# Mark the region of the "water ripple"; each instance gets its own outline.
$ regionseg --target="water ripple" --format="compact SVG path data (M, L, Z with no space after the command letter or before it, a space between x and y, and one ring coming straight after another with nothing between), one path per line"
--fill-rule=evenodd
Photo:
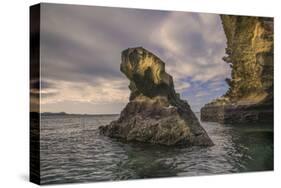
M215 146L207 148L201 147L177 148L137 143L125 143L99 135L97 128L101 125L107 124L119 116L61 116L42 116L41 121L41 144L40 148L42 184L64 183L93 181L119 180L177 176L187 176L228 173L263 170L273 170L273 134L272 129L251 126L240 126L222 125L215 123L201 123L215 144Z

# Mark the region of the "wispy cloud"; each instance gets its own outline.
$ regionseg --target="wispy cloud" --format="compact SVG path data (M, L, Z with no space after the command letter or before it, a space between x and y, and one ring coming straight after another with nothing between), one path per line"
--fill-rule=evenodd
M120 71L121 51L129 47L142 46L159 56L166 64L166 71L173 76L176 90L193 106L199 108L208 99L221 95L227 86L220 81L229 75L229 67L220 59L224 54L224 50L226 43L219 16L214 14L206 14L129 9L66 5L44 4L42 8L41 35L41 69L43 85L42 106L42 111L68 111L75 103L76 110L86 113L112 112L113 108L118 114L124 104L128 101L129 91L127 86L129 82ZM189 99L198 92L208 88L212 82L220 82L215 90L209 90L210 95L199 102ZM204 88L200 87L203 83Z
M123 80L105 80L101 78L97 83L96 85L89 85L88 83L80 82L82 83L77 82L57 81L50 81L50 83L55 83L55 88L49 89L41 89L41 104L44 104L62 102L66 100L76 102L87 102L95 104L98 103L102 104L106 103L119 102L123 102L127 100L129 96L128 88L127 90L121 88L126 84Z

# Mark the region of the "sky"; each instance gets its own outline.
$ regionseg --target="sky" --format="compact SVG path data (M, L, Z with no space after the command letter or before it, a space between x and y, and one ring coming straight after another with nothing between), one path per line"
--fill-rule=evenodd
M61 112L85 114L119 114L129 100L129 91L128 87L129 81L120 71L121 53L124 49L141 46L153 53L165 62L166 72L173 76L176 91L191 105L192 110L197 112L205 104L225 93L228 88L224 80L230 76L230 68L222 59L225 54L226 40L219 15L211 14L133 9L99 7L91 6L66 5L54 4L43 4L41 10L40 60L41 64L41 112Z

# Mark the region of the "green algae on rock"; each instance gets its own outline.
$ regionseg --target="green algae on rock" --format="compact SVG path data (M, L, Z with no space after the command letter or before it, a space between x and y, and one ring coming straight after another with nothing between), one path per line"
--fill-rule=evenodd
M176 145L189 146L193 145L202 146L211 146L213 143L205 131L201 126L197 118L186 101L181 99L174 89L173 79L172 76L165 72L165 63L159 58L142 47L135 48L130 48L122 52L121 70L127 77L130 81L129 88L131 90L130 101L122 111L118 120L112 122L108 125L99 127L100 132L104 135L114 138L119 138L128 141L136 141L156 144L169 145Z

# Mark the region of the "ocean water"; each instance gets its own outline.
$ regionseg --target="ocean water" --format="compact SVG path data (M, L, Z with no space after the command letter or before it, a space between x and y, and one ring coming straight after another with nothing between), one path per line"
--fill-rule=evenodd
M118 115L98 115L94 116L74 115L43 115L41 118L40 152L41 182L43 184L66 183L121 180L164 177L206 175L217 174L273 170L273 132L272 125L225 125L216 123L202 122L203 126L213 141L215 145L211 147L191 147L187 148L171 147L138 143L126 143L100 135L97 128L101 125L105 125L118 118Z

